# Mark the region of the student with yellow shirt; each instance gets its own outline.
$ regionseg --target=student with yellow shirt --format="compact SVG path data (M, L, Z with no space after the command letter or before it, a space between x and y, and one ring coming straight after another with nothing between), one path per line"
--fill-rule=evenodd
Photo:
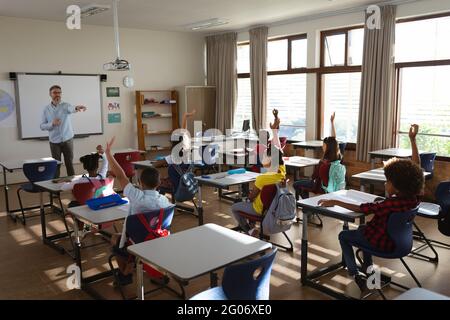
M239 202L234 204L231 209L234 216L238 223L240 228L245 232L251 235L254 235L254 229L249 224L246 218L242 216L238 213L243 212L252 215L261 215L263 211L263 204L261 200L260 193L264 186L280 183L285 180L286 174L286 168L283 159L283 152L279 147L280 144L273 141L273 146L272 148L273 152L277 152L276 157L271 157L269 172L259 175L256 179L254 188L250 193L248 197L248 201ZM277 132L277 125L279 125L279 120L275 124L271 126L275 139L278 137Z

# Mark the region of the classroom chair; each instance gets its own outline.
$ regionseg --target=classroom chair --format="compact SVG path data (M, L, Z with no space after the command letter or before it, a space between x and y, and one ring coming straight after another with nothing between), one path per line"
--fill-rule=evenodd
M419 281L404 259L406 257L411 253L413 242L413 229L414 219L418 211L418 207L410 211L399 213L392 213L389 217L387 225L388 234L395 244L395 250L392 252L385 252L370 248L357 247L356 257L361 265L364 265L360 255L361 252L366 252L376 257L387 259L399 259L402 263L419 288L421 285ZM410 289L400 284L394 282L389 279L387 279L380 290L378 291L385 300L385 298L382 292L382 288L389 284L395 285L406 290ZM387 278L382 276L383 280Z
M421 153L420 155L421 167L422 167L424 171L432 173L430 175L426 177L427 180L432 179L434 172L434 166L436 155L436 153Z
M248 214L244 212L239 212L240 215L244 217L249 221L255 223L260 223L260 232L259 236L261 240L264 240L268 237L264 233L262 222L264 219L265 214L269 208L272 202L276 195L277 191L277 186L274 184L270 185L265 185L260 192L261 200L263 204L263 213L260 215L254 215ZM289 247L276 243L270 242L279 247L284 249L289 252L293 252L293 244L286 232L282 232L282 233L289 243Z
M107 178L103 180L95 179L91 179L91 181L80 183L75 184L73 188L72 193L78 205L85 205L87 200L94 198L96 191L102 188L107 188L113 190L114 179ZM114 225L114 223L108 223L100 225L100 229L104 229Z
M433 203L421 202L419 206L421 210L418 212L418 216L429 219L438 220L438 228L441 233L450 237L450 223L445 223L450 217L450 181L446 182L441 182L436 189L435 196L437 204ZM450 249L450 244L427 238L423 231L419 227L415 222L414 225L415 229L414 234L414 239L424 243L413 251L412 255L428 261L437 263L439 259L439 256L433 245L434 243L438 246ZM434 256L429 256L419 253L428 247L433 252Z
M22 202L21 195L21 191L32 193L39 193L43 190L33 183L43 181L50 180L54 178L57 170L57 161L55 160L48 161L27 163L23 164L23 170L24 174L29 181L28 183L23 184L18 188L17 193L18 198L22 216L23 217L19 218L24 226L26 223L25 211ZM30 216L28 217L34 217L39 215Z
M270 286L270 276L272 267L277 250L275 247L272 251L263 256L250 261L239 264L232 265L225 268L222 282L222 286L211 288L192 297L190 300L269 300Z
M137 151L134 152L128 152L116 153L115 152L114 157L124 171L126 176L129 178L130 182L132 182L132 179L135 174L135 171L134 166L132 163L140 160L140 153Z
M343 157L345 153L345 148L346 150L347 143L342 142L338 144L340 145L339 146L340 152L342 156Z
M161 237L161 234L166 232L170 233L171 224L173 219L175 206L170 206L170 207L149 211L133 215L129 215L126 219L125 224L127 238L128 240L127 245L137 244L146 241ZM165 288L179 295L176 291L167 286L169 280L167 276L148 265L144 263L143 269L153 282L159 285L158 288L151 290L145 293L150 293L160 289ZM108 263L115 279L118 288L124 301L126 297L118 278L118 270L114 268L112 260L117 256L126 256L130 259L134 259L134 256L128 254L126 248L120 249L117 246L113 247L113 252L108 259ZM180 286L184 296L184 290L181 284Z

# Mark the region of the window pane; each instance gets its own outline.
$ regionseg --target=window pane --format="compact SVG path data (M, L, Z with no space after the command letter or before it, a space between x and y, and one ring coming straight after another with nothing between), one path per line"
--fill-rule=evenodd
M332 112L336 112L335 124L337 137L340 141L351 142L356 142L357 136L360 91L361 79L361 72L356 72L354 73L325 74L323 77L324 88L323 92L324 96L324 129L323 136L329 136L331 128L329 119Z
M306 74L293 74L291 75L278 75L268 76L267 90L268 94L267 111L267 127L269 127L269 123L273 121L272 109L277 108L279 111L279 116L281 120L280 136L285 136L293 140L305 140L306 112Z
M329 66L344 65L345 59L345 34L334 35L325 37L325 66Z
M363 50L364 34L364 30L365 29L362 28L358 29L354 29L349 31L348 36L349 45L348 52L348 65L362 65Z
M249 50L249 46L248 44L246 45L238 45L237 50L237 72L240 73L250 73L250 65Z
M422 61L427 60L450 59L450 17L439 18L401 23L396 24L396 33L395 58L396 62Z
M436 152L438 156L443 156L450 157L450 137L444 137L424 136L419 134L417 137L417 144L420 151L429 152ZM399 141L399 148L411 149L409 138L407 134L401 134Z
M293 40L291 43L292 52L291 53L291 67L294 68L306 68L307 66L307 39L302 39L298 40Z
M274 71L287 70L287 64L288 66L287 60L288 56L287 52L288 48L288 42L287 38L282 40L270 41L268 43L268 54L267 71Z
M446 135L450 136L450 95L448 94L450 79L450 66L437 66L435 67L426 67L406 68L402 69L400 89L400 98L399 102L400 112L400 131L407 132L411 123L418 123L420 127L419 133ZM428 150L449 156L448 150L449 146L449 139L434 137L428 137L422 136L423 144L419 144L419 149ZM442 153L447 151L447 155Z
M242 131L243 120L251 120L251 117L252 113L251 108L251 95L250 82L250 78L238 78L238 91L237 104L234 116L234 127L233 129L237 131ZM250 122L250 126L252 126L251 121Z

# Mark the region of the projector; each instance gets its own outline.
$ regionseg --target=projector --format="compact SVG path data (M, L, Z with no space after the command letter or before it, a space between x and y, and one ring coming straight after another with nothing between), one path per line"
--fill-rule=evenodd
M107 63L103 65L104 70L109 71L126 71L130 70L131 66L128 61L120 59L116 59L115 61Z

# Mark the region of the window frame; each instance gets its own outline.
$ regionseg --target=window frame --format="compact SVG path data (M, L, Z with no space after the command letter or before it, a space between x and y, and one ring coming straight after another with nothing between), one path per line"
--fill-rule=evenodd
M323 75L333 73L343 73L362 72L362 65L348 65L348 56L349 52L348 48L349 42L348 40L350 31L357 29L364 29L364 25L356 25L342 28L321 31L320 36L320 67L315 70L316 76L316 91L317 113L318 115L316 125L316 139L320 139L321 136L324 129L324 101L323 97L324 93ZM334 66L325 66L325 40L327 36L341 35L345 34L345 50L344 65ZM346 150L356 150L356 143L347 143Z
M306 67L298 68L292 68L292 41L299 40L307 40L307 33L298 34L294 35L278 37L269 38L268 40L269 42L274 41L288 39L287 58L287 70L272 71L268 71L267 74L268 77L274 75L285 75L300 74L313 73L315 69L311 69ZM250 73L237 73L237 78L250 78ZM249 45L250 41L237 42L237 46ZM304 128L306 132L307 125L303 126L291 126L298 128ZM288 140L288 143L295 142L298 140Z
M395 77L396 81L394 98L395 96L395 104L394 108L395 112L395 131L394 136L395 144L398 145L399 143L400 135L408 133L406 132L400 131L400 112L401 94L400 90L401 78L403 69L407 68L422 67L445 66L450 66L450 59L440 59L436 60L413 61L409 62L395 62ZM396 24L427 20L445 17L450 17L450 12L443 12L445 13L434 14L408 18L401 19L397 19ZM450 162L450 156L436 156L436 160L441 161ZM418 135L427 136L442 137L446 137L450 138L450 135L428 134L421 134L419 131Z

